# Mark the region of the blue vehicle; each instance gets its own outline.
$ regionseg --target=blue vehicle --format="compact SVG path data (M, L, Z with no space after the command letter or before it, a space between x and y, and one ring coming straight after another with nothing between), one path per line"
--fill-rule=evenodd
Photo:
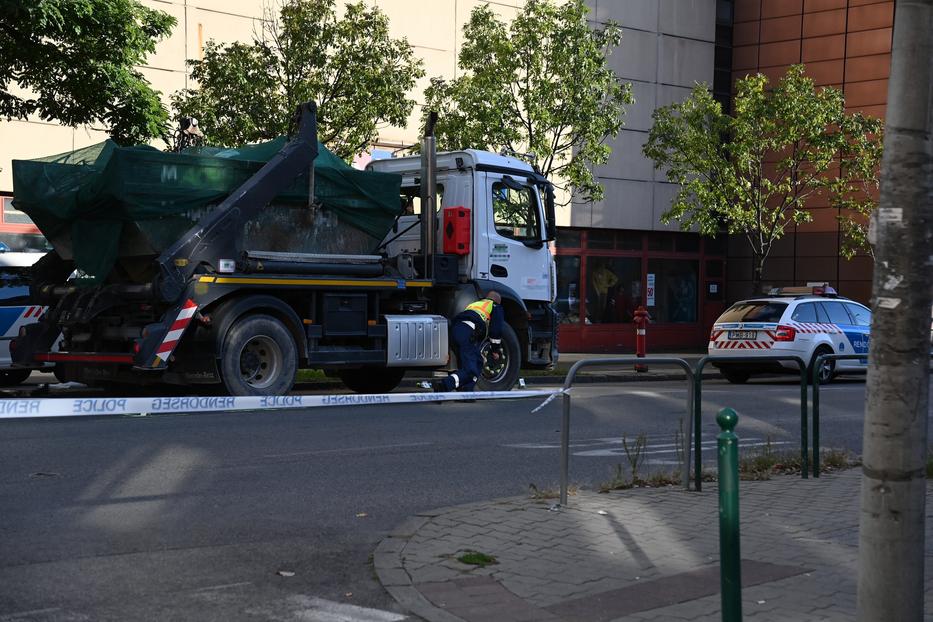
M768 296L736 302L718 318L711 331L708 352L724 377L731 383L743 383L756 373L798 372L797 364L791 361L777 362L755 361L756 358L779 355L796 355L809 364L808 375L817 356L824 354L866 354L864 359L831 361L825 362L820 371L820 384L829 383L837 373L864 372L867 368L870 337L871 311L863 305L837 295L831 287L823 285L812 287L790 287L773 289ZM740 356L749 358L747 362L716 363L715 357Z
M0 386L14 386L26 380L34 369L27 368L11 368L10 343L18 334L20 327L37 322L47 307L30 303L29 292L29 268L44 255L40 252L9 252L0 248Z

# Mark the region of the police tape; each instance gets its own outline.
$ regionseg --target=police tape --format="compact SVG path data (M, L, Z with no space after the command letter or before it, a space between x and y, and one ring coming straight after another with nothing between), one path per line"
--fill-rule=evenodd
M26 398L0 400L0 419L90 416L201 413L225 411L285 410L321 407L406 404L471 400L491 400L537 398L550 396L553 391L545 390L524 390L520 391L480 391L469 393L410 393L364 394L261 396L229 397L221 396L163 397L140 398L122 397Z

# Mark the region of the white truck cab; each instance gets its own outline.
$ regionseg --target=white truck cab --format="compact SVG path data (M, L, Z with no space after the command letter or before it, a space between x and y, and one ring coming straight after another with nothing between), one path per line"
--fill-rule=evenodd
M471 245L468 253L460 256L458 270L461 280L495 283L513 290L521 300L552 303L556 294L556 275L553 257L548 244L554 232L553 200L548 207L549 183L525 161L478 150L437 153L438 211L435 253L444 251L444 207L465 207L471 210ZM402 174L402 192L409 191L413 199L414 214L400 218L395 231L388 236L386 249L390 257L405 253L420 253L420 235L418 190L420 186L420 157L407 157L372 161L367 170Z

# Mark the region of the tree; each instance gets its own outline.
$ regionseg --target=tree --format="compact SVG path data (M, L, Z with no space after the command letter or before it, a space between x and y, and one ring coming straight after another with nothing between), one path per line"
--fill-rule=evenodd
M208 41L202 60L188 61L199 88L182 90L173 96L173 105L181 116L196 116L208 143L226 146L271 139L286 133L297 105L308 100L317 101L319 140L344 159L353 158L377 138L380 124L405 125L415 103L405 95L424 74L421 59L416 59L407 40L390 38L388 18L377 8L369 8L362 2L347 4L342 18L337 15L334 0L286 0L276 16L268 12L252 42L224 45Z
M881 121L858 113L846 115L843 94L837 88L816 88L802 65L794 65L772 89L766 77L760 74L737 80L733 116L725 115L705 85L697 85L685 101L657 109L643 154L654 160L656 169L665 169L668 180L681 186L670 210L661 216L663 223L678 220L685 231L696 227L704 235L714 235L724 226L729 233L744 236L753 255L753 289L758 293L767 259L775 242L782 237L789 224L809 222L813 216L806 206L821 195L839 207L862 208L862 198L853 198L860 185L876 183L875 169L881 150Z
M116 141L123 143L138 143L165 134L168 115L158 96L137 68L155 48L156 42L170 33L176 20L164 12L147 8L134 0L0 0L0 117L24 119L31 115L72 127L92 123L102 123Z
M616 136L623 125L624 104L632 103L630 85L621 83L608 66L607 57L621 39L621 29L613 23L593 29L587 20L588 9L578 0L556 5L550 0L529 0L509 26L500 20L486 4L474 8L464 30L464 39L458 61L463 74L450 82L434 77L425 93L426 109L439 111L436 133L439 147L450 150L472 148L525 153L545 176L566 181L582 200L601 200L604 192L590 169L607 161L611 151L605 139Z
M930 253L933 248L933 0L899 0L896 6L879 206L872 220L871 230L877 257L873 279L873 315L866 390L859 540L857 619L865 622L877 620L920 620L924 618L925 509L929 394L929 325L932 298Z

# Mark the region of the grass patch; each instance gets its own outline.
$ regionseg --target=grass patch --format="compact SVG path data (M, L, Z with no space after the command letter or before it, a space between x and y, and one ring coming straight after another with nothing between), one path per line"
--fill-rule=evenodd
M741 456L739 460L739 476L741 480L753 481L770 479L772 475L800 474L802 466L801 456L799 452L791 451L775 451L769 440L760 450ZM842 450L830 449L820 452L820 473L828 473L847 469L860 464L859 460L851 456L849 452Z
M457 560L464 564L482 567L489 565L498 564L497 560L494 556L475 551L466 551L457 557Z
M326 376L324 371L319 369L299 369L296 375L296 382L311 382L332 381L336 381L339 379Z

